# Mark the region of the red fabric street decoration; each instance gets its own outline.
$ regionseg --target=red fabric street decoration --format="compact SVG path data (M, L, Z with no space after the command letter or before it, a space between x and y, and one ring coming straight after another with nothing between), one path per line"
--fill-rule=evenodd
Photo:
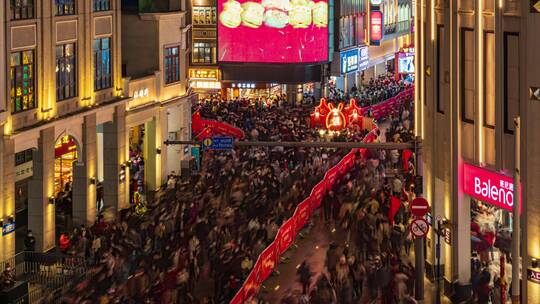
M202 118L199 112L195 112L192 116L192 131L197 139L201 140L209 137L221 135L232 136L238 139L241 139L245 137L244 131L229 124L212 120Z
M279 255L276 254L276 242L271 243L261 254L259 258L260 264L260 268L259 272L260 272L257 280L260 286L263 281L267 279L268 277L273 271L277 263Z
M401 200L398 198L394 196L391 196L390 201L390 207L388 216L390 221L390 225L393 225L394 223L394 218L396 214L399 209L401 204Z
M290 246L293 243L296 236L295 224L296 224L296 217L292 217L285 222L284 222L279 230L276 239L280 242L277 246L277 250L278 256L281 256Z
M403 150L403 156L402 154L403 162L403 167L406 172L409 170L409 160L412 154L412 151L407 149Z

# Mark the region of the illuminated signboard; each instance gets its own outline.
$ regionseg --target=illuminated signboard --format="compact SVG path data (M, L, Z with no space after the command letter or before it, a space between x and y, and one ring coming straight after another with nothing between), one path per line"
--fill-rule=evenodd
M364 46L360 48L358 53L359 55L359 70L363 70L367 68L369 64L369 55L368 51L369 47L368 46Z
M283 63L306 63L323 62L328 60L328 0L260 0L254 1L218 0L218 58L220 62Z
M373 10L370 14L370 40L372 45L379 45L383 35L383 17L382 12L377 10Z
M219 80L219 70L217 69L189 69L189 79L208 80Z
M513 210L514 200L514 189L513 179L501 174L465 163L463 166L463 189L464 193L474 198L506 210L511 211Z
M382 4L382 0L372 0L370 1L371 5L377 6Z
M351 50L345 51L340 53L341 73L344 74L357 71L359 66L359 53L357 48Z
M401 73L406 74L410 74L415 72L414 59L414 54L409 55L409 53L405 53L407 54L400 55L398 58L398 72Z
M537 284L540 284L540 272L537 270L535 270L530 268L528 269L527 270L527 274L528 280Z
M13 232L14 231L16 226L15 221L10 221L10 222L3 224L2 229L2 234L3 236Z

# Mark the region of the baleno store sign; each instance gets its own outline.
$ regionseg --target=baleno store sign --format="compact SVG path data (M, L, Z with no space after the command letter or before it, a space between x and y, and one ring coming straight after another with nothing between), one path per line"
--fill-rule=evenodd
M495 206L509 211L513 211L514 199L514 182L512 178L489 170L465 163L463 164L463 189L464 193L474 198L485 202Z

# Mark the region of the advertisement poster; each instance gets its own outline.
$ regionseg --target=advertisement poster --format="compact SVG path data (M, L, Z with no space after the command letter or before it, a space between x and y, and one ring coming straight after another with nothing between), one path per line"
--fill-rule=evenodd
M414 61L414 54L404 53L400 53L400 55L398 59L398 72L402 74L411 74L415 72Z
M328 60L328 0L256 0L252 1L242 0L218 0L218 58L219 62L284 63L308 63L323 62Z

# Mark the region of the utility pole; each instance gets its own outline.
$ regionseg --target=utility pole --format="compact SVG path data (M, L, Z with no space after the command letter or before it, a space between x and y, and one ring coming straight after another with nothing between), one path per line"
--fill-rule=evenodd
M424 237L420 238L416 237L418 238L414 238L415 267L416 278L415 279L415 300L424 300L424 277L425 269L424 246ZM415 142L415 160L416 166L415 179L416 181L416 176L422 176L423 172L422 153L421 144L421 140L419 136L417 136ZM418 189L424 187L415 187L415 193L417 197L421 197L423 193L423 189Z
M520 116L514 119L515 131L515 159L514 182L514 197L512 219L513 219L512 232L512 249L511 253L512 263L512 282L511 280L512 287L511 292L512 303L516 304L520 303L520 258L521 260L520 251L520 239L521 235L520 230L520 215L521 199L520 156Z

